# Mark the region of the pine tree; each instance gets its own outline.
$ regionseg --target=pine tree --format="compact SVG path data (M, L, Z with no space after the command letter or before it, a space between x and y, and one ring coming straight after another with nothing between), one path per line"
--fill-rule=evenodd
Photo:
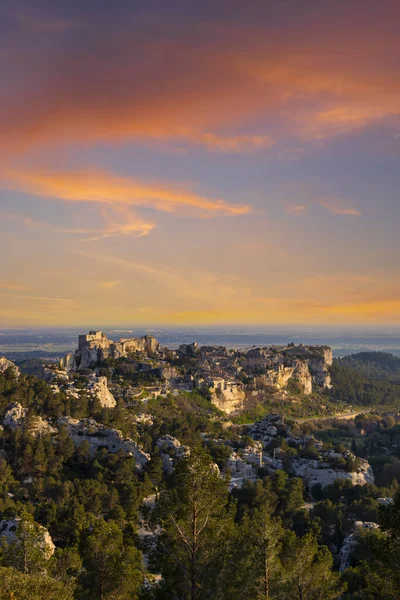
M260 509L256 509L250 514L246 514L232 539L230 546L231 554L225 565L222 575L224 582L224 587L220 600L234 600L239 597L257 600L271 600L277 597L276 593L279 589L282 582L282 568L280 557L284 532L280 519L271 518L268 506L266 505Z
M332 572L332 556L326 546L319 546L314 534L310 533L298 538L293 532L289 531L285 535L282 557L282 562L286 573L285 577L286 583L281 588L284 600L338 600L343 593L344 588L337 573Z
M138 598L138 591L142 582L140 552L133 547L124 545L123 534L119 526L111 521L97 520L91 533L84 542L83 559L83 564L85 568L85 573L82 579L82 583L86 593L85 597L94 600L116 599L121 600L134 600Z
M228 493L227 481L221 479L214 467L208 454L197 448L187 457L180 460L177 465L172 489L162 490L157 509L157 524L161 527L163 532L159 538L159 564L164 581L165 598L184 600L210 600L217 597L219 575L225 560L230 538L233 528L233 517L227 505Z
M15 568L24 573L30 574L35 573L41 573L45 571L49 559L51 555L43 537L43 529L33 520L32 516L24 512L19 520L15 534L15 540L8 540L3 537L1 541L1 561L4 566Z
M0 567L0 600L73 600L73 594L63 583L42 574L35 574L31 575L22 573L16 569Z

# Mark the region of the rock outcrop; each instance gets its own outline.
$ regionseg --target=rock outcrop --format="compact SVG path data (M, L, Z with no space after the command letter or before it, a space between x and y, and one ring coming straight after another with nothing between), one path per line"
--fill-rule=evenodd
M354 525L354 532L345 538L339 555L340 557L340 564L339 571L342 573L350 567L351 557L355 549L359 543L358 539L363 530L366 531L375 531L379 529L379 525L374 522L370 522L356 521Z
M190 447L181 445L178 439L168 434L166 434L158 439L156 443L157 448L160 450L160 455L162 460L163 468L166 473L172 473L175 465L175 461L180 459L190 454Z
M22 407L20 403L16 402L12 402L7 406L3 421L3 425L4 425L13 429L22 426L25 421L26 416L27 412L27 408Z
M7 407L2 424L12 429L21 428L25 429L34 436L42 436L48 433L55 433L56 429L50 425L47 421L38 415L31 416L28 421L27 419L28 409L23 407L19 402L12 402Z
M332 350L327 346L292 346L287 347L253 348L245 353L241 361L241 365L245 372L254 372L267 384L280 389L285 389L291 380L298 382L302 386L304 394L312 394L314 385L323 388L331 388L331 381L329 367L332 363Z
M9 369L11 369L13 373L14 377L16 377L16 378L20 376L20 371L19 369L14 363L3 356L0 356L0 373L3 373Z
M19 543L25 538L29 537L31 543L33 542L38 549L42 551L43 557L48 561L54 553L55 549L55 546L47 529L36 522L25 520L17 517L12 519L4 520L0 521L0 540L5 539L8 544Z
M245 398L245 393L241 384L236 382L231 382L227 381L222 386L215 388L211 388L211 401L221 411L228 415L238 411L242 410Z
M110 357L115 359L127 356L130 353L139 352L151 356L159 353L160 349L159 343L153 336L147 335L140 338L124 338L116 342L109 340L103 332L99 331L92 331L85 335L79 335L79 348L73 354L69 353L60 361L60 367L69 371L77 369L81 370L94 368L98 363Z
M124 437L121 431L106 426L98 423L93 418L88 418L80 420L69 417L62 417L57 420L58 427L64 426L68 429L74 444L78 446L87 441L94 451L98 448L106 448L109 452L114 453L121 450L134 457L139 470L150 460L150 456L132 439Z
M268 417L255 423L254 424L249 431L249 435L255 440L260 441L264 447L269 445L274 439L278 434L278 430L273 421Z
M360 467L354 472L343 470L338 470L331 468L329 464L322 461L299 458L292 459L292 473L296 476L301 477L307 482L310 489L316 484L320 484L322 488L331 484L338 479L343 479L350 480L353 485L364 485L368 483L374 484L374 475L371 467L367 461L359 459ZM273 463L276 468L283 468L282 460L277 460Z
M100 377L94 376L92 380L89 381L87 388L89 395L96 397L100 403L103 408L114 408L116 405L116 401L114 397L111 393L108 388L107 381L107 377Z

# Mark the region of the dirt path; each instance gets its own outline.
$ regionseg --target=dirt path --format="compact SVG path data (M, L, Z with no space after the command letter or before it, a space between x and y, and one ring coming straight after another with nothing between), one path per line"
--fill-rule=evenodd
M366 413L371 412L368 410L357 410L359 411L350 413L346 411L341 413L337 413L330 415L326 415L314 417L309 417L297 419L292 419L298 423L303 423L309 421L321 421L331 419L350 420L354 419L357 415Z

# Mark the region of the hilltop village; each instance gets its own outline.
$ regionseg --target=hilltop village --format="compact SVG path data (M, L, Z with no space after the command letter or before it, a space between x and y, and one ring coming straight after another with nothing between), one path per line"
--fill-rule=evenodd
M163 349L153 336L122 339L117 342L110 340L100 331L91 331L86 335L80 335L77 350L62 359L58 368L53 365L45 367L44 375L54 394L63 394L78 403L85 399L103 409L116 409L119 401L133 412L140 407L135 419L138 426L153 423L153 416L146 408L150 400L173 398L183 394L199 393L222 418L239 416L253 400L268 393L280 403L299 402L298 398L331 389L330 367L332 363L332 350L326 346L293 345L231 350L221 346L199 346L195 343L182 345L177 350ZM327 486L337 479L349 479L355 484L373 483L374 475L367 461L358 459L347 449L340 453L327 448L313 436L297 437L279 414L265 415L265 417L246 429L250 445L230 443L232 450L221 470L231 473L231 488L240 486L248 479L256 479L258 469L264 467L272 471L283 468L282 451L279 447L279 440L284 439L287 445L301 452L291 459L291 473L302 477L310 488L316 484ZM92 448L105 447L112 452L122 450L134 456L139 470L151 459L139 443L92 418L75 419L68 414L51 423L38 416L35 426L37 435L47 432L55 433L60 426L67 428L75 444L89 443ZM156 441L166 472L172 472L175 459L190 452L190 448L182 446L178 439L167 433ZM11 427L22 426L29 410L18 404L9 405L2 424ZM221 440L212 440L215 445L221 444ZM207 432L203 432L204 439L208 441ZM302 452L306 447L313 452Z
M89 375L88 390L91 394L95 385L104 389L100 395L103 405L112 405L112 397L105 391L104 373L107 375L109 390L114 398L122 397L126 400L144 394L153 397L170 393L175 394L200 390L209 394L211 401L218 409L227 414L237 413L245 408L247 398L261 395L267 387L285 396L291 388L310 396L314 390L322 390L331 388L329 368L332 363L332 350L326 346L276 346L269 348L254 348L243 350L230 350L221 346L199 346L195 343L182 345L176 350L161 347L157 340L151 336L123 339L113 343L100 331L92 331L87 335L79 335L79 347L74 353L67 354L60 364L60 371L55 371L51 378L70 382L66 386L70 393L77 393L72 384L75 372Z
M134 520L137 528L136 539L141 558L142 582L151 598L157 599L168 570L157 556L158 544L163 544L164 521L157 521L157 505L187 464L190 474L205 468L202 478L215 477L212 487L226 485L226 493L237 502L239 522L263 497L272 511L297 533L296 527L319 527L336 572L346 574L356 560L367 535L380 535L379 508L391 506L398 487L398 446L396 433L400 428L400 415L395 409L379 413L352 413L350 405L341 420L335 417L347 406L336 400L332 352L328 346L295 345L233 349L217 346L182 345L175 349L162 348L153 336L112 341L100 330L79 336L78 349L62 358L59 364L43 364L40 377L25 375L19 367L4 357L0 358L0 473L15 473L0 490L0 544L20 544L28 529L42 555L42 569L48 569L61 547L73 545L79 538L82 545L81 557L85 564L85 536L103 515L126 533ZM63 502L63 494L72 494L70 501L87 506L79 518L83 538L71 536L60 524L78 519ZM67 479L73 474L76 493L62 481L56 483L59 468ZM76 573L76 582L84 576Z

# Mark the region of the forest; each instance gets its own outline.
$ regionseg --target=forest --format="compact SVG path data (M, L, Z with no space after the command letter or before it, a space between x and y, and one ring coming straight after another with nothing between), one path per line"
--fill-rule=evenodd
M151 423L138 425L136 412L120 402L112 411L90 401L80 403L62 394L55 394L48 384L33 375L16 376L10 369L0 376L0 422L11 402L18 402L28 410L23 428L0 427L0 523L13 525L15 539L0 538L0 600L49 600L232 600L237 598L291 600L397 600L400 587L400 471L396 467L398 425L393 418L374 416L379 424L370 435L357 438L342 425L301 425L302 432L318 435L327 446L352 443L357 456L373 458L377 475L386 467L386 476L377 477L376 484L356 485L342 479L329 486L309 489L302 478L292 476L285 460L283 470L259 469L257 478L245 482L242 487L231 487L229 472L220 471L230 453L232 440L247 444L252 440L239 434L240 428L227 428L205 396L196 393L153 400L145 409L154 415ZM126 452L91 447L86 441L77 446L66 427L59 427L56 433L35 434L35 424L40 417L53 424L64 414L78 419L90 416L139 440L152 459L141 469ZM347 569L340 573L340 550L355 520L379 523L379 529L362 533ZM348 361L335 362L332 370L337 394L346 387L351 370L354 389L361 390L369 377L378 382L379 376L363 374ZM174 463L174 469L166 473L157 439L166 434L175 436L191 450ZM378 498L395 498L389 506L379 505ZM360 416L359 429L373 419ZM392 446L389 456L383 452L391 440ZM49 534L52 546L47 543L44 531ZM281 447L290 455L286 442Z

